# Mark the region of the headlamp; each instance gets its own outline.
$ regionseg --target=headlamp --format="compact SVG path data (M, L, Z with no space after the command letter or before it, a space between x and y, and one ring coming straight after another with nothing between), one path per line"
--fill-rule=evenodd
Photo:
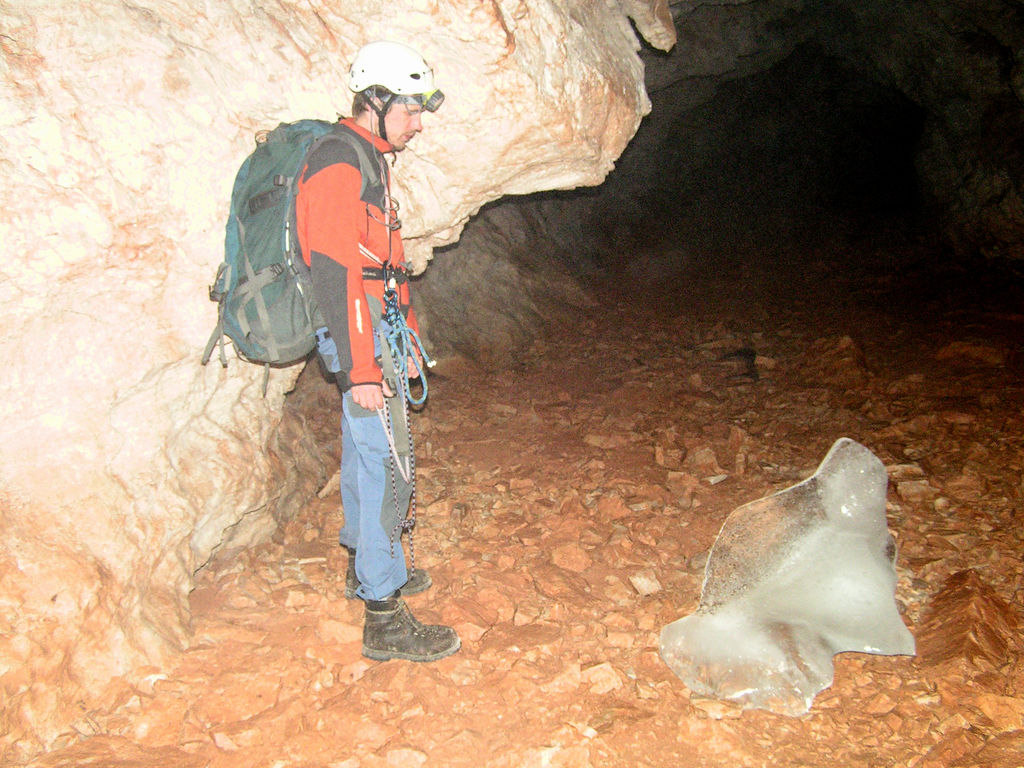
M420 95L419 100L422 107L429 112L434 112L440 107L443 102L445 97L443 93L439 88L434 90Z

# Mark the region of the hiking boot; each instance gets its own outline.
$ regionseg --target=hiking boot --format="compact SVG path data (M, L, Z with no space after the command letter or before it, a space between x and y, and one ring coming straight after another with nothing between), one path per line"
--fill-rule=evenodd
M406 583L399 590L400 596L404 597L421 593L432 586L432 580L427 571L423 569L415 569ZM346 548L349 555L346 576L345 596L348 600L357 598L357 591L360 585L355 570L355 550Z
M397 592L383 601L365 601L365 614L362 655L375 660L403 659L420 662L435 661L455 653L462 646L459 637L451 627L440 625L424 625L415 618Z

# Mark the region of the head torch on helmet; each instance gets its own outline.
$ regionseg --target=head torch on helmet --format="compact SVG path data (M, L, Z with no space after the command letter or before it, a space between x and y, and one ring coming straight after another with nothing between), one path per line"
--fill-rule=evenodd
M427 93L422 93L402 95L392 94L388 100L390 103L413 104L420 106L426 111L435 112L444 100L444 95L438 88Z
M436 89L428 93L420 94L420 101L422 108L429 112L435 112L441 105L446 97L440 89Z

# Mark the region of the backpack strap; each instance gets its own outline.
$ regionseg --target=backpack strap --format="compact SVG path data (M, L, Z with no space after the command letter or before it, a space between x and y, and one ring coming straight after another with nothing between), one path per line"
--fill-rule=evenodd
M224 304L222 300L224 293L224 286L230 278L231 266L224 261L219 267L213 284L209 289L210 300L217 302L217 323L206 346L200 363L205 366L210 360L214 347L219 343L219 357L222 367L227 368L227 360L225 352L224 314Z
M219 340L219 356L222 367L227 368L227 359L224 349L225 345L224 338L225 337L223 319L223 313L220 305L218 305L218 319L213 332L205 348L201 361L201 365L206 365L211 358L214 347L217 346Z

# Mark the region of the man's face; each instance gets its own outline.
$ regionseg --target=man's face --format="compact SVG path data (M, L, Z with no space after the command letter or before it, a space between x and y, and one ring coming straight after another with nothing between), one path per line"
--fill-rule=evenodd
M402 150L415 135L422 130L422 107L416 104L394 103L385 116L385 128L388 140L396 150Z

